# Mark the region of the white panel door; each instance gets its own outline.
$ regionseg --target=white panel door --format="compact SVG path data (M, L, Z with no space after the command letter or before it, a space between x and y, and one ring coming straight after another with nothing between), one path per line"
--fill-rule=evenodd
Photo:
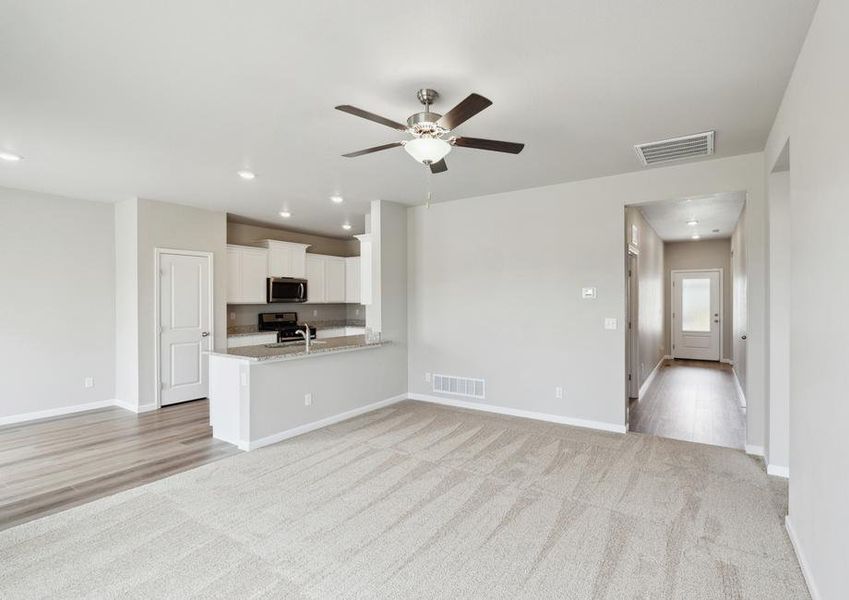
M346 300L346 263L344 258L329 256L325 258L326 262L325 281L325 301L329 303L344 303Z
M160 257L160 356L161 406L206 397L208 393L208 359L204 352L210 349L211 336L210 319L210 257L162 253Z
M672 320L673 336L673 357L680 358L719 361L720 355L721 309L720 311L721 285L720 270L705 271L677 272L672 274L673 296Z

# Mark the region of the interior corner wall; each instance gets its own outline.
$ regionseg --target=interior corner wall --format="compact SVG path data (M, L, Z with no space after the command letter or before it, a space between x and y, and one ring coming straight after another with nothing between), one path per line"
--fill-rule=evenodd
M670 343L672 329L671 320L671 299L672 295L671 278L671 270L691 270L723 268L722 289L723 293L722 338L721 358L731 361L733 357L733 280L731 254L731 241L726 238L694 241L665 242L665 256L664 293L667 300L667 306L664 315L667 343Z
M748 385L748 349L749 343L748 322L749 318L748 303L748 264L746 238L746 230L747 214L745 206L731 237L731 254L733 315L732 313L733 343L732 348L733 354L734 370L746 398L748 407L749 396Z
M3 283L0 307L0 423L10 423L110 404L115 391L115 367L114 243L113 206L107 203L80 200L0 187L0 220L3 230L0 236L0 279ZM85 377L93 378L93 387L84 387Z
M750 215L746 243L749 248L750 335L757 340L749 346L749 443L763 445L765 388L765 262L763 153L650 169L614 176L415 207L408 210L409 286L409 380L412 393L437 395L425 380L425 372L485 378L486 398L480 401L497 409L530 411L563 419L595 422L610 429L625 427L624 329L625 291L624 287L625 205L746 189ZM597 286L598 299L582 300L581 287ZM604 330L604 318L617 318L617 330ZM564 399L555 398L555 387L564 387Z
M846 241L846 224L849 219L849 111L849 80L845 63L849 52L849 3L844 0L820 0L814 17L771 132L765 149L765 163L771 171L789 139L792 147L790 170L790 329L789 466L790 470L788 526L814 599L830 600L844 597L849 586L849 556L846 551L846 533L849 529L849 441L846 431L849 415L846 391L849 384L846 343L849 338L849 320L841 318L849 303L849 280L845 275L845 265L849 264L849 245Z
M645 219L637 207L628 207L626 211L626 237L632 225L637 227L639 235L637 262L638 304L637 334L639 353L639 384L643 384L667 353L667 336L664 317L666 296L664 291L665 269L665 246L663 241Z
M139 402L138 354L139 348L138 277L138 200L134 198L118 202L114 206L115 256L115 399L118 404L130 410L138 410Z

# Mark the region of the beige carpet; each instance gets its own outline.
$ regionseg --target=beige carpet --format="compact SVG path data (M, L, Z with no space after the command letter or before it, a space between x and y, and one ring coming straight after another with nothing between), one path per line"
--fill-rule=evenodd
M619 435L406 402L265 449L232 457L0 533L0 598L279 598L294 599L381 598L744 599L800 599L809 597L782 524L786 494L783 484L766 476L760 463L738 451L635 434Z

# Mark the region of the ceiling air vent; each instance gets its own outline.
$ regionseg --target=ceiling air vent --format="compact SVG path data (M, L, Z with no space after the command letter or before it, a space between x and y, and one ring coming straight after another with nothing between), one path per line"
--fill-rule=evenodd
M702 133L659 141L635 145L634 149L642 164L646 166L672 161L698 157L709 156L714 153L714 146L715 130Z

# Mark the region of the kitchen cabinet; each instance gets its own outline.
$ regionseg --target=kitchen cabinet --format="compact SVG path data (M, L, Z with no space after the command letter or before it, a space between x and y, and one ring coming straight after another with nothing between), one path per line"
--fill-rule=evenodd
M268 250L268 262L267 277L285 277L304 278L306 274L306 250L310 245L298 243L273 240L263 240L262 244Z
M227 288L227 303L240 304L266 304L266 282L268 263L268 250L261 248L244 246L228 245L227 250L228 277Z
M341 257L313 254L307 254L305 264L308 283L308 303L343 303L347 300L345 296L346 288L346 274L345 269L346 265L345 258Z
M360 257L349 257L345 259L345 281L346 285L345 294L345 302L360 304L361 300L360 265L361 260Z
M359 269L360 291L360 299L359 303L366 305L372 304L373 285L372 268L372 238L371 234L363 234L355 236L360 242L360 260Z
M227 337L227 347L232 348L277 343L277 332L270 332L268 333L258 333L254 335L233 336Z

